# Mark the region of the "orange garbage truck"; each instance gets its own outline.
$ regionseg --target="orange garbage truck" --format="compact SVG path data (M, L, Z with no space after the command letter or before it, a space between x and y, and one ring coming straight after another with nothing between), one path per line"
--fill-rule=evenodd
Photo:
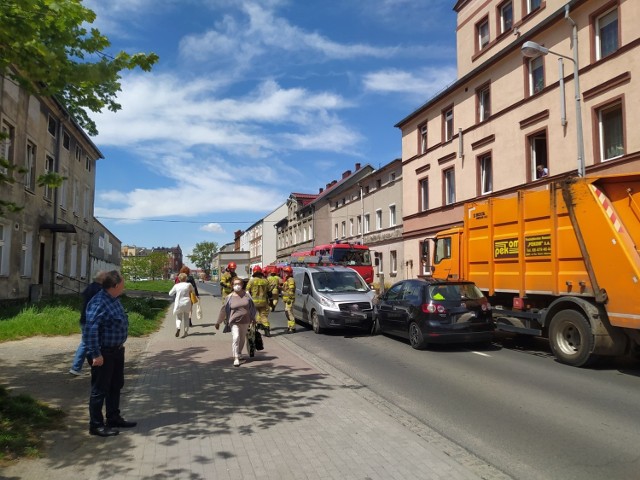
M618 356L640 351L640 173L615 175L565 178L550 184L543 190L523 190L510 197L473 201L465 205L463 226L441 231L426 244L433 250L431 269L435 278L472 280L489 298L494 308L493 315L498 330L547 337L552 351L558 361L575 366L585 366L602 356Z

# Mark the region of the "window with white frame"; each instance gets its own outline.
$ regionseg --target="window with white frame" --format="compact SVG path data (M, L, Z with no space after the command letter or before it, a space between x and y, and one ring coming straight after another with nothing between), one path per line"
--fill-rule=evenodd
M489 30L489 21L487 17L486 17L476 25L477 43L477 49L481 50L486 47L489 43L489 39L490 35Z
M490 85L486 85L478 89L477 94L478 117L478 121L482 122L488 119L491 113L490 102Z
M529 60L529 92L531 96L543 90L545 85L544 80L544 63L542 55L537 57Z
M357 217L357 234L362 234L362 218L359 214Z
M83 207L83 217L88 220L91 215L91 197L90 190L88 186L85 186L84 190Z
M427 178L421 179L419 183L420 195L420 211L424 212L429 209L429 195L428 176Z
M599 60L618 50L618 9L615 8L596 18L595 27L596 59Z
M396 226L397 219L396 218L396 206L394 205L390 205L389 208L389 222L390 226Z
M65 263L66 243L65 239L61 238L58 242L57 263L57 274L64 275L65 271Z
M76 278L77 274L77 252L78 246L75 242L71 244L70 258L70 262L69 275L72 278Z
M82 245L81 250L80 271L80 275L81 279L86 279L87 277L87 270L88 252L88 248L86 245Z
M5 161L11 165L14 165L13 156L15 137L15 129L12 125L3 120L1 129L2 135L0 139L0 155ZM11 175L7 167L0 166L0 173L7 175Z
M100 235L98 239L98 247L103 250L105 249L105 240L103 235Z
M368 213L364 215L364 233L369 233L370 231L370 213L369 215Z
M353 236L354 234L354 221L352 217L349 221L349 236Z
M382 211L383 210L379 209L377 210L376 211L376 230L380 230L382 227Z
M420 127L420 152L421 154L425 154L427 150L428 146L427 140L428 138L428 129L426 124L425 124L421 126Z
M511 30L513 26L513 8L512 1L510 0L498 6L499 11L500 25L500 33L504 33Z
M65 166L62 170L62 174L63 178L62 183L60 187L58 196L59 200L59 204L60 208L66 210L67 206L67 201L68 179L68 170Z
M334 239L340 238L339 237L339 227L337 222L335 225L334 223Z
M453 107L451 107L443 111L443 127L444 141L450 141L453 137L454 122L454 118Z
M542 131L529 136L529 145L531 162L530 169L530 177L532 180L538 178L537 166L540 165L544 168L548 168L548 160L547 137L546 132Z
M346 237L346 221L342 221L341 224L342 239Z
M622 108L622 104L618 103L598 110L598 129L600 152L600 157L602 161L610 160L617 157L624 155L624 134Z
M309 239L312 240L313 238L313 230L311 225L310 224L308 228L309 234Z
M542 0L527 0L527 14L529 14L539 9L540 9Z
M394 274L397 273L397 251L393 250L391 251L390 252L390 272Z
M10 226L5 223L0 223L0 276L7 276L9 273L10 237L11 233Z
M456 200L455 187L455 172L453 167L444 171L444 183L445 201L445 205L454 204Z
M35 191L36 182L36 178L37 156L36 158L37 149L36 145L32 141L27 141L25 157L25 167L26 171L25 176L25 188L31 191Z
M480 179L480 194L487 194L492 192L492 161L491 154L486 154L479 157Z
M52 156L46 154L45 163L45 173L50 173L54 172L54 160ZM53 196L53 189L48 185L44 185L44 197L48 200L52 200Z

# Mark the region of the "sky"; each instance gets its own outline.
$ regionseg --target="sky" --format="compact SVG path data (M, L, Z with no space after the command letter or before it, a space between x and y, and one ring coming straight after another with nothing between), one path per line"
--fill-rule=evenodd
M378 168L401 156L401 133L394 125L456 80L454 0L180 0L84 0L84 4L98 15L93 25L111 40L111 52L155 52L161 58L151 72L134 71L122 73L121 111L92 114L100 133L92 139L105 158L97 161L95 215L123 244L149 248L181 246L185 259L197 242L215 242L220 246L233 241L233 231L246 229L284 203L292 192L314 193L359 163Z

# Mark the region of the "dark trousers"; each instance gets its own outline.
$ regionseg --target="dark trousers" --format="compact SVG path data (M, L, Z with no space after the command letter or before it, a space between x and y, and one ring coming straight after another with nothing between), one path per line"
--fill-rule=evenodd
M124 356L125 352L124 347L119 348L102 348L101 351L104 361L103 365L98 367L94 366L91 367L91 391L89 403L90 427L95 428L105 425L102 410L106 403L106 418L107 422L117 420L120 416L120 392L124 384ZM90 364L93 360L89 358Z

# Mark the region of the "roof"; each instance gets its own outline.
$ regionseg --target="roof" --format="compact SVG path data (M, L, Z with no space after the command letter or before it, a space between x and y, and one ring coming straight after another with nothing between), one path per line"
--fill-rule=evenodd
M305 206L313 202L318 196L318 194L293 193L291 193L291 196L296 198L297 199L301 202L303 206Z

